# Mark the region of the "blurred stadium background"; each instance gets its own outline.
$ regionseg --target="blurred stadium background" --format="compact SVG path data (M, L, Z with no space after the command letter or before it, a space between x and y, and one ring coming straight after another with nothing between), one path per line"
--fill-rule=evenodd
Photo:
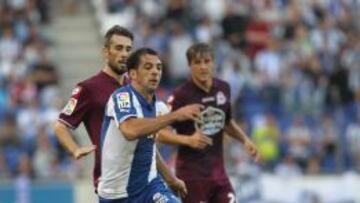
M103 33L112 25L119 24L131 29L136 34L135 47L149 46L159 51L166 66L158 95L165 100L175 85L187 78L189 72L184 53L191 43L198 41L211 43L216 51L216 75L231 84L234 106L233 115L257 144L264 159L262 164L255 164L249 160L238 143L226 140L226 164L241 203L360 203L360 17L360 0L89 0L0 0L0 203L79 203L96 202L91 182L92 156L76 162L59 146L52 129L53 123L75 84L100 70L102 62L101 50ZM174 166L175 147L161 145L161 150L170 167ZM82 128L76 131L78 141L85 144L90 142Z

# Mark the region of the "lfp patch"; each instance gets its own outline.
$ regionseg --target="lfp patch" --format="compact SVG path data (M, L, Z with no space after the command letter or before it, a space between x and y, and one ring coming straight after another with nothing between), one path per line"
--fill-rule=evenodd
M78 86L74 88L72 92L73 97L74 95L78 95L80 93L81 89L81 88L82 87Z
M71 115L73 112L76 106L78 100L73 98L70 98L67 104L64 108L62 112L66 115Z
M118 108L121 109L127 108L126 109L131 107L130 100L130 96L128 92L121 92L117 94L116 93L116 97Z

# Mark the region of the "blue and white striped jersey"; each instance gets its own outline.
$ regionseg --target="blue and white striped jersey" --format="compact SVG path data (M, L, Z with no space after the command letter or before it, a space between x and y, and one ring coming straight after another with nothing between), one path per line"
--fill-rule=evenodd
M98 193L102 198L111 199L130 197L137 194L143 190L147 184L157 176L156 161L156 152L154 136L150 135L144 137L136 140L130 141L126 139L118 128L119 124L132 117L137 118L149 118L158 115L168 113L168 110L165 104L154 99L152 104L148 103L143 96L138 93L130 84L114 91L109 100L106 107L101 133L101 174L98 187Z

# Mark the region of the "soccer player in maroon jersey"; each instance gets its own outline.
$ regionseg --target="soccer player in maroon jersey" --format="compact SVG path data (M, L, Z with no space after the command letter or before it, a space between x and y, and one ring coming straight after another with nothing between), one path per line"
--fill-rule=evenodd
M158 135L158 139L162 142L174 144L180 144L176 162L176 175L180 178L185 181L188 191L188 195L182 201L188 203L210 202L211 203L232 203L236 202L235 194L225 170L223 155L223 134L225 133L233 137L242 143L249 154L257 161L259 157L258 151L256 147L231 117L230 88L228 83L222 80L213 77L214 65L214 56L213 51L209 45L202 43L198 43L191 46L187 51L186 55L191 71L191 79L178 87L174 91L168 102L172 111L174 111L188 104L197 103L202 104L204 108L198 121L196 122L189 121L181 122L177 122L172 125L177 134L175 134L168 130L162 130ZM202 149L189 147L185 145L181 145L183 139L192 134L197 132L207 136L212 139L212 143L203 143Z
M127 72L126 63L127 59L132 48L134 38L132 33L126 29L117 25L106 31L103 52L106 62L102 70L97 74L77 84L73 91L69 101L60 114L58 120L55 124L54 129L57 137L60 142L72 155L76 160L95 151L95 162L93 174L95 188L97 187L98 179L101 173L100 169L101 163L99 150L101 127L104 115L105 106L108 100L113 91L127 83L127 76L124 74ZM160 156L157 156L158 163L157 167L170 187L176 192L185 193L186 189L182 181L173 176L167 169ZM93 145L89 146L79 146L75 141L71 132L72 129L76 129L82 121Z
M78 159L94 151L95 151L95 162L93 174L94 178L94 184L97 185L97 180L100 174L100 162L98 150L96 149L99 144L99 137L106 103L109 97L114 90L126 83L126 76L123 74L127 71L126 66L126 60L132 48L133 40L134 38L132 33L126 29L119 26L114 26L106 32L103 53L106 61L102 70L95 75L77 84L77 86L73 89L72 94L67 104L59 115L59 118L55 125L55 132L59 141L72 155L76 159ZM76 129L82 121L93 145L89 146L80 146L74 141L73 136L70 130Z

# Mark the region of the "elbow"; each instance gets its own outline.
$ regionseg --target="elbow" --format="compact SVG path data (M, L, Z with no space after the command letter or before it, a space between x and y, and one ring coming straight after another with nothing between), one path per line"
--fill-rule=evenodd
M53 129L57 138L60 139L60 138L64 133L68 132L69 129L70 128L61 122L60 121L56 121L53 126Z
M53 126L53 129L55 133L56 136L58 136L63 128L64 128L64 125L58 121L57 120Z
M122 134L126 140L131 141L136 140L138 136L138 135L135 130L131 129L121 129L119 130L123 133Z
M140 137L140 133L135 123L131 122L131 120L130 119L118 124L118 129L120 132L120 136L123 136L126 140L131 141L135 140Z
M134 134L130 134L132 133L126 134L124 132L123 136L124 134L125 139L129 141L133 141L137 139L137 136Z

